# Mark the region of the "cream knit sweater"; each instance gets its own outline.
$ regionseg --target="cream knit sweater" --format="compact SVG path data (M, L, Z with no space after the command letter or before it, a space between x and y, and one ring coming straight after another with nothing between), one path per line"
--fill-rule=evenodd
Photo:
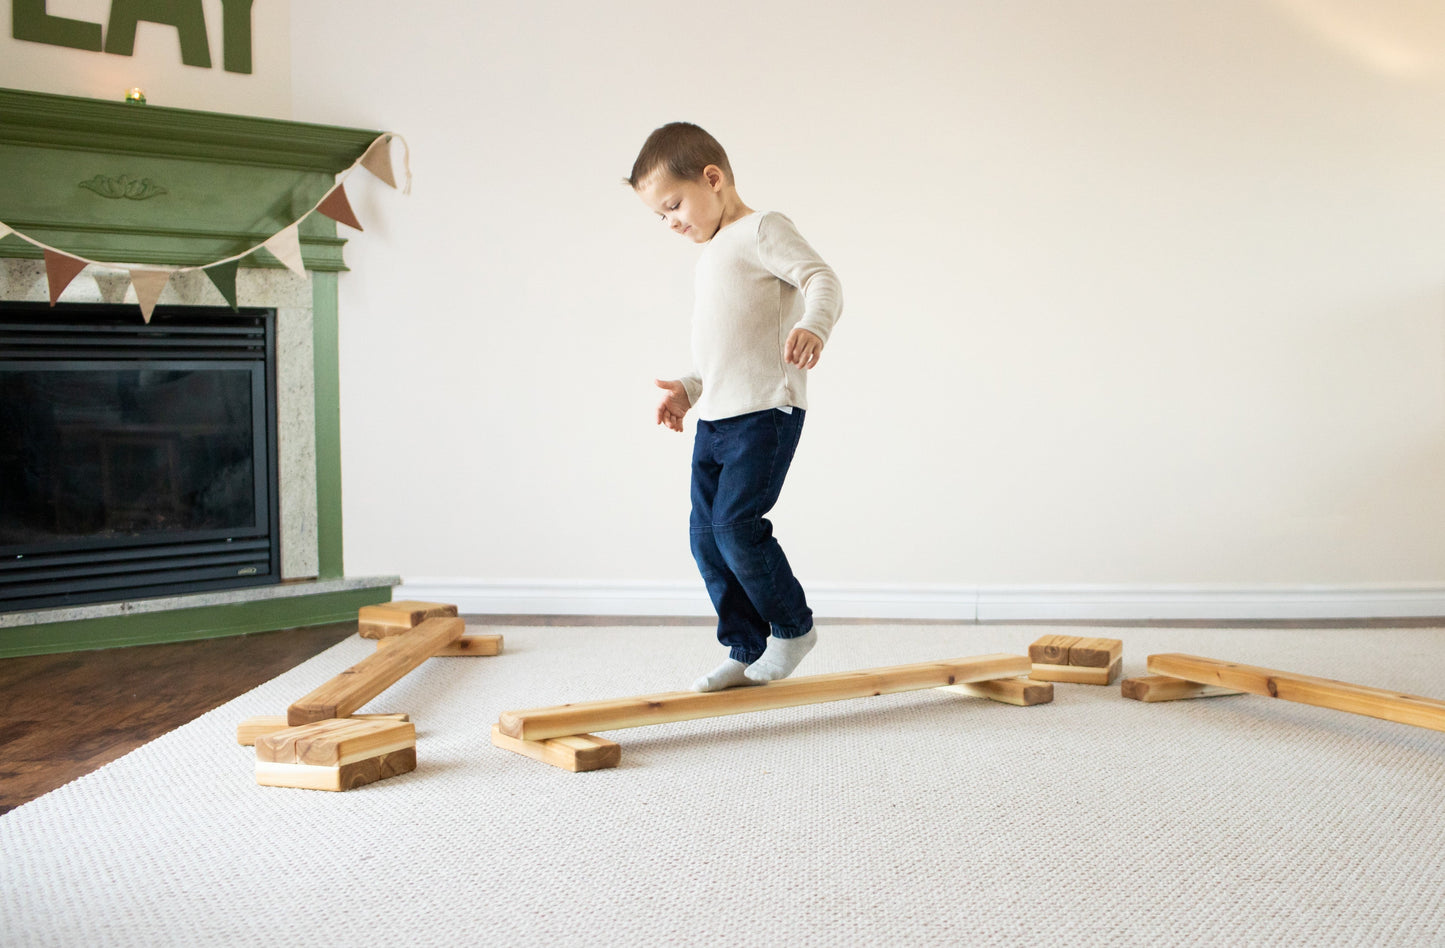
M704 247L696 266L694 313L692 323L693 372L681 379L698 419L711 421L786 405L806 409L806 371L784 361L784 343L794 326L813 333L826 343L842 309L841 289L836 275L803 238L789 218L775 212L754 212L722 228Z

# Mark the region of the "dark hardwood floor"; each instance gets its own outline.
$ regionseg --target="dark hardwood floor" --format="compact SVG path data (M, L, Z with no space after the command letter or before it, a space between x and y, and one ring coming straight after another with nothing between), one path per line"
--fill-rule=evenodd
M218 706L310 658L356 632L356 622L352 622L191 642L0 659L0 814L83 775ZM713 620L702 618L597 616L471 616L466 616L469 626L711 625ZM1441 625L1441 618L1424 619L1272 622L1028 623L1032 625L1177 625L1305 628L1341 625L1386 627ZM829 624L872 622L892 625L900 620L829 620Z
M355 622L196 641L0 659L0 814L90 772L309 659L357 631ZM468 625L589 625L690 624L704 620L648 617L522 616L467 616Z

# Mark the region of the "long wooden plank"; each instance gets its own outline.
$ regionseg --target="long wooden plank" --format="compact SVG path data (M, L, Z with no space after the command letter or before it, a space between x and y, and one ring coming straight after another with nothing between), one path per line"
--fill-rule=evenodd
M500 634L464 634L458 640L434 653L434 657L461 656L475 657L482 656L494 656L502 653L504 636ZM397 640L397 636L390 636L376 639L377 649L386 647Z
M1150 673L1300 703L1358 714L1439 731L1445 731L1445 701L1327 679L1189 655L1171 653L1148 656L1147 666Z
M465 621L457 617L439 617L428 619L397 637L397 642L373 653L291 705L288 710L288 724L295 726L329 718L346 717L367 703L441 649L460 638L465 633Z
M1027 656L996 654L983 656L788 679L757 686L733 688L711 693L680 692L504 712L497 725L504 736L533 741L558 737L849 699L1025 675L1033 666Z

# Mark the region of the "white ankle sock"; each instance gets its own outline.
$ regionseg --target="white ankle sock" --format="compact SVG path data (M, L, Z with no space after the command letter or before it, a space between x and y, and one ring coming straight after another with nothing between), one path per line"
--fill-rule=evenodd
M788 639L770 637L764 653L757 661L745 668L746 677L757 683L763 683L788 677L813 647L817 640L816 629L811 629L805 635Z
M691 690L698 692L713 692L732 687L758 684L745 676L745 672L750 666L736 660L729 658L708 674L695 680Z

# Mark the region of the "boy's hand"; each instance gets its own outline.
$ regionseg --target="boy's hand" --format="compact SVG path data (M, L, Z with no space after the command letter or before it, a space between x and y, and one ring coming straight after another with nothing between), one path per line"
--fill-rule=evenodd
M664 425L672 430L679 432L683 432L683 418L692 405L680 380L655 380L655 384L667 392L658 405L656 414L657 424Z
M787 337L784 354L786 362L804 369L810 369L818 364L824 344L818 336L802 328L794 328Z

